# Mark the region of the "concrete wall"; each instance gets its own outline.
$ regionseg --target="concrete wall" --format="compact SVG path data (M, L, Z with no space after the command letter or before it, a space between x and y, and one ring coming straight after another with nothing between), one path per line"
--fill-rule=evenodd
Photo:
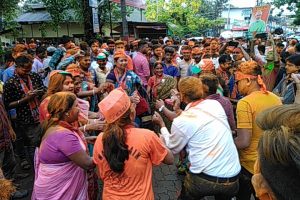
M84 26L78 23L72 23L66 24L68 23L62 23L60 27L58 32L52 30L52 29L53 28L48 25L46 26L45 31L45 38L49 38L62 37L60 36L66 35L73 36L73 34L83 34L84 32L83 27ZM22 25L23 30L24 31L20 33L20 37L26 38L39 37L39 38L42 37L42 34L40 30L40 24L33 24L31 25Z

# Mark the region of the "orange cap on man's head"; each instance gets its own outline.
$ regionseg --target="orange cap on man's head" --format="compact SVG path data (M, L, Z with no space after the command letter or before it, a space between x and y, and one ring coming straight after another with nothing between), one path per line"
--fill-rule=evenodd
M109 95L104 98L98 105L100 111L105 118L106 122L108 123L112 123L116 121L121 117L127 112L131 105L130 99L126 92L122 89L121 88L117 88L110 92Z
M80 67L76 64L71 64L67 66L66 72L67 72L71 73L73 77L80 76L81 72Z
M114 58L115 60L121 57L126 58L127 58L127 57L124 51L116 51L114 54Z
M212 60L210 59L202 59L200 62L201 69L204 71L211 71L215 70L215 68Z

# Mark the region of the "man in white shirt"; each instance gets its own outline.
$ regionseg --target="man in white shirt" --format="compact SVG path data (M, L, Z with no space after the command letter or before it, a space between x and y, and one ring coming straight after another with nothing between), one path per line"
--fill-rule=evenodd
M239 186L238 177L241 168L238 155L224 109L216 100L202 100L203 90L201 81L194 77L188 77L181 79L178 85L181 99L184 103L188 104L184 111L173 121L170 134L167 129L160 115L155 113L153 121L161 126L161 137L165 144L175 155L185 148L188 154L188 158L190 162L190 167L184 182L182 191L179 199L189 200L200 199L206 196L210 196L214 195L216 200L221 199L231 199L238 191Z
M183 58L179 63L178 61L178 66L180 70L181 78L186 77L187 75L188 70L190 65L191 65L192 62L191 53L192 50L190 46L186 45L183 45L185 46L182 46L181 51L182 56L183 54Z
M108 64L106 55L103 53L99 53L96 58L97 67L95 69L98 82L98 86L102 85L101 84L106 82L106 77L108 73L109 73L112 68L109 68L107 64Z

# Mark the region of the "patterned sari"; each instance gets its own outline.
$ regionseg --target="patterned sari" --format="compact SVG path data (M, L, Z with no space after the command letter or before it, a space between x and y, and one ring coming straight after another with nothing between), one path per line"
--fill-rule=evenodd
M154 79L154 83L151 89L152 93L151 98L152 96L151 101L150 106L151 104L151 110L154 111L155 109L155 104L156 100L162 99L163 100L167 99L171 97L171 90L176 88L177 83L176 79L171 76L167 75L162 75L164 76L160 79L156 78L156 76L150 77ZM171 126L171 123L163 113L162 116L167 128L170 130ZM165 105L169 110L173 110L172 105L167 104Z

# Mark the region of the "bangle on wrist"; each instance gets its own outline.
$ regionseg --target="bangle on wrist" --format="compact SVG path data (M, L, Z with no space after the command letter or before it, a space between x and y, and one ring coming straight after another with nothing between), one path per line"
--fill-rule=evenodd
M18 106L20 104L20 100L18 100L17 102Z
M163 110L165 106L163 105L159 108L159 112L163 112L161 111Z
M95 95L95 89L93 87L93 95Z
M86 131L86 125L84 125L83 130L85 133Z

